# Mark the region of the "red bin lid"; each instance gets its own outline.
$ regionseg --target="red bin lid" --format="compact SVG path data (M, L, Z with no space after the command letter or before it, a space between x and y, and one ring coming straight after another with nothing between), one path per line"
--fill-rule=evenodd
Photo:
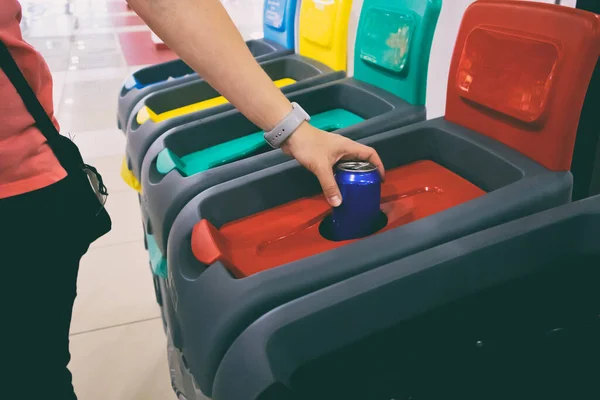
M553 171L566 171L570 169L579 118L588 85L600 51L600 16L589 12L556 5L522 1L479 1L471 5L464 14L450 67L445 119L491 137L519 151Z

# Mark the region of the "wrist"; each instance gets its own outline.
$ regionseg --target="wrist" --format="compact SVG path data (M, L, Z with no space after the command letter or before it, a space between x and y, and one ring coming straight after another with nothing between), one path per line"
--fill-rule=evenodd
M264 132L270 131L276 127L281 121L283 121L292 110L292 104L287 100L283 102L278 102L276 106L270 108L268 114L268 119L265 123Z
M295 150L296 149L301 146L301 144L306 138L311 136L314 132L313 127L309 123L305 121L298 128L293 134L284 141L280 147L285 154L292 155Z
M299 129L308 121L310 121L310 117L300 105L296 103L291 103L292 109L286 115L272 130L264 132L264 138L271 147L276 148L281 148L286 141L296 134Z

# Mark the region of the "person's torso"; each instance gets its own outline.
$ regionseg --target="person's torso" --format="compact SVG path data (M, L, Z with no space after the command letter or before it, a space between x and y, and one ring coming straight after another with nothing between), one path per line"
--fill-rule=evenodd
M35 122L28 112L16 90L2 70L0 73L0 199L37 190L57 182L65 177L66 173L46 143L45 138L35 126ZM58 127L54 115L52 100L52 79L48 67L40 53L39 53L23 40L20 28L21 7L17 0L3 0L0 9L0 39L8 48L44 108Z

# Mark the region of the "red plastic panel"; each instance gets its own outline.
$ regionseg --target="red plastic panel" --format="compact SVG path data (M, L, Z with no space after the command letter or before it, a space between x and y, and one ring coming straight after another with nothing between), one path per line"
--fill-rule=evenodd
M481 27L473 30L468 36L458 69L457 85L462 97L489 108L528 123L537 121L545 110L559 54L559 50L556 44L517 35L488 28Z
M496 139L530 157L551 170L566 172L570 167L579 117L589 82L600 51L600 16L591 13L571 8L533 2L497 1L478 1L466 10L458 36L450 69L445 119Z
M260 213L226 224L219 231L206 220L197 223L192 234L192 249L194 254L202 263L209 265L219 260L237 277L241 278L303 258L345 245L354 241L333 242L322 237L319 231L319 225L325 216L330 213L330 209L323 196L319 195L309 198L303 198ZM382 209L388 217L388 224L380 233L436 213L483 195L485 192L466 180L432 161L420 161L386 172L386 180L382 186Z

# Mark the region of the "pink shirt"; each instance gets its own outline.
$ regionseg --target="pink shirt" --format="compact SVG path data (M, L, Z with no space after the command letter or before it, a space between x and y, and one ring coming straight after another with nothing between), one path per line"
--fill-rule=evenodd
M14 87L0 68L0 199L25 193L46 187L66 177L66 173L46 143L46 139L34 125L34 121L28 112ZM8 48L39 100L58 128L58 123L54 117L51 74L41 54L23 40L19 23L21 19L21 7L17 0L0 0L3 4L0 8L0 39Z

